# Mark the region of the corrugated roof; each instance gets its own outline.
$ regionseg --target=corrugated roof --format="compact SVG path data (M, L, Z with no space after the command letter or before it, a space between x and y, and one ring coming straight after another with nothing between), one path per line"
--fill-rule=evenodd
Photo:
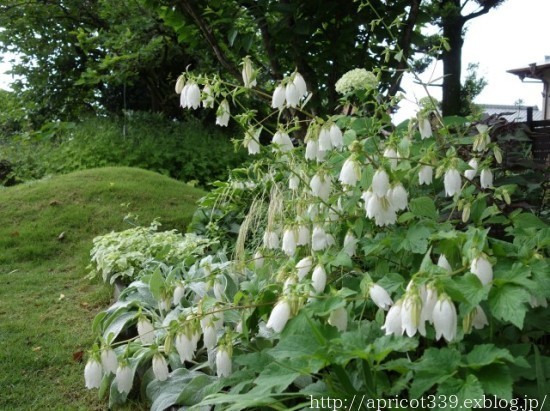
M525 67L507 70L507 72L515 75L519 76L522 81L526 77L537 79L540 79L542 76L542 72L546 72L546 71L550 70L550 62L547 57L544 62L532 63Z
M527 121L527 107L512 105L486 104L481 104L479 105L483 110L484 114L488 116L494 115L498 115L504 118L510 122L523 122ZM543 120L543 113L536 105L533 109L533 121Z

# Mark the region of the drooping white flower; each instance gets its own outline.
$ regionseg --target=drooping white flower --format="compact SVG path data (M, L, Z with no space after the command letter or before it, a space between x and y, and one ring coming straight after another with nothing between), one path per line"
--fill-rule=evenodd
M480 176L480 181L481 187L485 189L493 187L493 175L491 170L487 168L486 168L481 171Z
M217 352L215 361L216 363L216 372L218 377L228 377L232 372L232 362L230 354L225 347L219 347Z
M370 189L367 191L362 193L361 197L362 201L363 199L365 212L369 212L366 210L368 209L368 205L370 201L374 195L371 189ZM369 218L372 218L370 215Z
M347 311L345 307L340 307L330 312L328 323L333 326L337 328L341 332L345 332L347 328L348 318Z
M392 306L393 302L389 294L384 288L377 284L372 284L369 289L369 295L374 303L380 308L386 311Z
M403 330L401 314L402 308L402 302L403 301L399 300L390 308L386 316L385 324L381 328L384 330L386 335L394 335L399 336L403 334L404 330Z
M186 289L185 288L181 283L175 287L173 295L173 301L174 305L179 305L181 301L185 294Z
M203 339L204 345L207 349L211 350L212 349L216 346L217 342L217 331L215 327L213 325L209 324L210 325L207 325L202 328L203 334Z
M425 288L425 292L421 294L422 304L420 321L423 323L427 321L433 324L433 310L435 305L439 298L437 291L432 285Z
M320 150L320 148L317 152L317 156L316 159L317 163L319 163L323 162L326 156L327 152L328 151Z
M258 250L254 255L254 264L256 269L259 269L263 267L264 263L264 258L261 252Z
M203 108L214 108L215 99L211 88L209 84L207 84L203 87L202 94L202 102Z
M328 242L327 235L322 226L316 225L313 230L312 234L311 245L313 251L318 251L323 250L328 246Z
M339 177L339 181L344 185L351 186L355 186L357 182L361 177L361 170L359 166L353 158L349 157L344 163L341 170Z
M534 295L530 295L529 305L533 308L541 307L546 308L548 305L546 298L542 297L538 297Z
M267 322L266 327L271 329L275 332L280 333L284 328L290 317L291 312L290 303L285 299L281 299L274 307Z
M396 224L397 216L395 210L388 199L385 197L378 197L377 195L373 195L368 202L366 212L368 218L374 219L376 225L382 227L388 225Z
M294 174L289 177L289 189L295 191L293 190L297 190L299 188L300 180L298 176Z
M461 191L461 180L460 173L454 168L449 168L444 175L444 182L445 192L448 197L452 197L453 196Z
M472 158L468 163L468 165L471 169L466 170L464 173L465 178L469 179L467 180L472 180L476 175L477 174L478 162L476 158Z
M484 124L477 124L476 127L479 133L474 140L473 147L473 151L483 152L491 141L490 136L488 132L488 126Z
M421 321L421 314L422 302L420 297L416 294L413 291L404 298L401 310L401 314L402 326L405 333L410 337L414 336L417 331L423 336L426 334L424 321Z
M308 227L304 225L300 225L299 227L298 225L298 236L297 245L300 246L308 245L310 242L310 238L311 236L310 231Z
M351 257L355 256L357 245L357 239L353 233L349 231L348 231L344 239L343 247L343 251Z
M177 79L175 86L175 92L179 95L182 91L184 87L185 83L185 77L182 73Z
M373 178L371 188L374 193L379 197L385 196L390 187L389 182L389 177L385 170L380 169L375 172Z
M122 394L126 393L127 394L130 392L133 384L133 374L131 368L125 364L121 364L117 369L115 379L118 391Z
M299 104L301 95L300 97L299 91L295 84L292 82L290 82L286 85L285 90L285 97L287 105L287 106L292 107L297 107Z
M324 291L326 285L327 279L326 271L322 265L318 264L313 271L312 278L312 285L314 289L317 293L320 293Z
M103 368L106 373L110 373L115 374L118 366L118 360L115 351L110 347L102 350L101 355L101 363Z
M186 97L187 107L194 110L200 106L201 100L201 94L198 84L192 83L185 86L182 93L186 93Z
M436 334L436 340L439 340L442 336L448 343L455 339L457 330L457 314L455 306L451 300L445 295L439 298L434 307L433 314L433 323Z
M285 254L289 256L293 256L295 254L296 250L297 234L295 230L293 229L286 229L283 234L282 245L282 249Z
M481 329L488 325L488 320L486 315L484 311L481 306L477 305L475 309L475 313L472 319L472 327L476 329Z
M244 87L247 88L255 87L257 84L256 78L256 74L253 68L251 60L249 56L246 56L243 60L242 78L243 78Z
M84 373L85 379L85 385L87 389L100 388L103 376L102 367L101 363L95 358L90 358L87 363L85 367Z
M306 83L303 77L300 73L296 72L294 75L293 79L293 83L297 90L300 98L304 97L307 93L307 88Z
M167 362L163 355L158 353L153 356L152 365L153 372L157 380L161 381L165 381L169 375L169 371Z
M291 140L289 135L285 132L279 131L277 131L274 135L272 139L272 144L276 145L275 146L273 151L278 150L281 152L287 152L293 149L293 144Z
M418 127L419 125L419 130L421 137L421 139L432 137L433 134L431 124L428 118L421 118L420 117Z
M186 361L190 361L193 359L195 352L197 343L193 337L189 337L186 333L181 332L176 335L174 342L174 345L180 357L180 360L182 364Z
M408 194L406 190L402 184L398 183L393 187L389 190L387 195L392 206L396 211L405 210L408 205Z
M261 126L255 129L251 127L246 133L244 138L243 145L248 150L248 154L251 155L260 154L260 137L262 129Z
M224 127L228 126L228 125L230 118L230 107L228 102L225 98L220 104L217 110L216 117L216 125L218 125Z
M153 326L151 322L145 316L140 316L137 323L137 329L140 340L142 344L147 345L153 344L155 339L155 331Z
M334 123L330 127L329 131L331 143L333 147L339 149L343 147L343 134L340 128Z
M279 247L279 238L276 232L272 231L265 231L263 237L263 242L264 246L268 249L278 249Z
M316 140L310 139L309 139L306 144L305 155L306 160L315 160L317 159L318 151L319 151L318 147L318 143Z
M285 103L285 87L281 84L279 84L275 89L272 97L272 101L271 106L272 108L281 110L284 107Z
M433 168L430 166L425 165L420 168L419 173L419 184L422 185L428 185L432 183L433 177Z
M312 268L313 264L313 260L311 256L309 256L301 259L295 266L299 280L301 280L308 275Z
M331 190L331 181L330 176L326 174L322 175L318 173L312 177L310 183L310 187L313 195L320 198L326 202L329 198Z
M470 266L470 271L478 277L483 285L487 285L489 283L493 280L493 271L492 266L488 260L487 260L483 254L478 257L473 259Z
M438 259L437 265L442 268L449 272L452 272L452 268L448 260L444 254L441 254Z
M395 169L397 166L398 157L397 152L394 148L390 147L387 147L384 152L383 155L385 158L389 159L390 165L392 169Z
M318 144L319 150L324 151L328 151L332 149L333 148L329 130L325 127L321 127L320 132L319 130Z

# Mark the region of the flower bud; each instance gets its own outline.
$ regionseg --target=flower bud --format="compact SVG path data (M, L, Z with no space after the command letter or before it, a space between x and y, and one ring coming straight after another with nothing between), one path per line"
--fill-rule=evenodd
M369 289L369 294L373 302L380 308L386 311L392 306L393 302L390 296L386 290L382 287L377 284L373 284Z
M291 311L289 302L285 299L278 302L274 307L267 322L266 327L271 329L275 332L280 333L284 328L290 317Z

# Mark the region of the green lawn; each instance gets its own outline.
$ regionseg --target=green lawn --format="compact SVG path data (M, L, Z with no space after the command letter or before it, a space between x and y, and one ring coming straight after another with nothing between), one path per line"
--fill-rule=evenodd
M98 281L86 279L92 238L110 231L131 228L123 219L128 213L138 214L140 223L147 225L157 216L163 224L162 228L184 231L191 218L197 200L204 192L155 173L132 168L103 168L74 173L0 190L0 410L83 410L106 409L106 404L98 399L96 390L88 391L84 388L82 355L92 344L91 322L95 315L111 303L112 290ZM140 409L138 404L130 404L129 409Z

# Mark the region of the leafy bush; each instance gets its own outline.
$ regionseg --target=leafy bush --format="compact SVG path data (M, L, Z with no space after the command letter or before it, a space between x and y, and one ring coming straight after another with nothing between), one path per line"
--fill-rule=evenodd
M198 256L204 254L206 249L212 245L212 241L193 234L187 234L183 236L175 230L158 232L159 223L154 222L148 227L138 227L119 232L114 232L94 238L93 242L94 246L90 252L92 265L91 276L101 275L104 281L112 284L117 280L127 284L140 278L142 271L152 264L154 265L159 263L174 264L181 262L189 263Z
M270 148L257 145L258 127L253 113L237 117L247 131L243 143L257 159L249 168L240 170L202 202L210 208L195 218L195 227L221 240L227 249L191 263L158 267L131 284L116 304L98 316L93 325L99 339L87 362L86 385L109 395L111 405L125 401L137 381L155 411L175 405L197 409L213 405L233 410L267 407L278 409L306 409L328 398L341 404L390 399L432 404L427 408L472 408L476 401L496 397L509 406L542 404L548 382L549 347L546 338L549 331L547 300L550 296L548 257L550 231L543 214L522 209L521 192L509 179L513 171L501 168L502 153L485 124L473 124L467 118L443 118L426 106L415 120L395 129L390 124L387 105L361 83L347 89L342 103L354 103L355 113L327 118L308 117L305 144L294 145L289 135L296 123L294 118L276 128ZM295 72L276 87L272 105L281 110L294 107L305 115L306 99ZM206 83L221 94L207 97L225 101L241 93L188 74L177 81L186 107L197 104L195 86ZM278 88L290 88L290 93L276 95ZM227 115L227 108L218 111L218 118ZM103 360L114 352L112 363Z
M1 143L4 155L14 166L16 175L23 180L36 179L48 174L64 174L72 171L107 166L127 166L143 168L161 173L183 181L192 181L204 187L217 180L226 180L229 170L242 164L246 157L242 150L236 152L227 134L213 127L204 127L198 120L191 118L182 123L168 120L159 115L133 112L127 114L124 119L88 118L77 124L69 123L48 123L36 132L22 134L5 139Z

